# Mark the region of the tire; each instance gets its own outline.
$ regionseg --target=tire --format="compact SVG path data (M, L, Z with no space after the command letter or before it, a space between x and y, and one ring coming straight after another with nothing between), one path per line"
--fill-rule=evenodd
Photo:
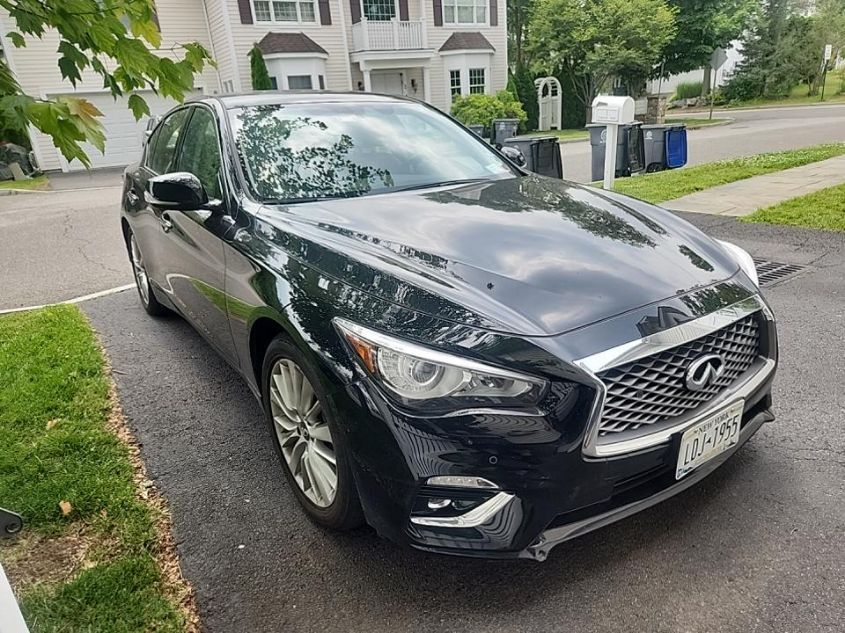
M173 313L169 309L160 303L156 297L155 290L147 275L142 253L133 232L129 231L127 242L127 246L136 286L142 306L149 315L154 316L164 316Z
M266 420L278 454L288 480L295 495L309 517L320 526L339 531L351 530L363 524L364 518L350 466L349 454L337 421L339 412L323 387L318 372L307 358L289 339L280 335L272 340L266 351L262 367L262 399Z

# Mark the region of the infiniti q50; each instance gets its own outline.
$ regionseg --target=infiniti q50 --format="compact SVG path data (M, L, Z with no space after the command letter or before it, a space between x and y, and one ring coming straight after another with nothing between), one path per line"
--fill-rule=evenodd
M774 317L761 295L752 258L733 244L715 241L666 210L621 195L523 172L513 154L504 155L447 116L417 101L360 93L273 93L198 99L171 110L148 136L142 160L125 171L121 222L142 305L149 314L180 313L240 373L263 406L269 434L298 501L317 524L344 531L366 522L387 538L424 550L473 556L545 559L552 546L667 499L710 474L772 417L770 389L778 357Z

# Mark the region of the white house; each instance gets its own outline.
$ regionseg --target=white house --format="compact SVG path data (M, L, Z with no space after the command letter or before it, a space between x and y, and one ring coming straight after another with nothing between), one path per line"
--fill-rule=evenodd
M157 0L156 9L162 35L161 56L172 56L179 42L198 41L208 48L218 65L195 77L195 94L218 94L251 90L248 53L256 42L262 50L272 79L278 89L359 90L413 96L448 111L453 94L493 93L505 87L507 80L507 37L505 0ZM145 121L135 122L123 99L114 100L94 73L87 71L75 89L62 79L57 64L58 35L50 32L41 39L28 38L26 48L15 49L3 35L13 30L8 13L0 11L0 45L13 72L27 93L46 97L72 94L90 99L102 112L107 141L104 155L93 147L87 148L93 166L123 166L139 156ZM48 137L34 131L30 134L34 151L42 169L82 170L80 163L67 163ZM175 105L149 92L143 93L154 115Z

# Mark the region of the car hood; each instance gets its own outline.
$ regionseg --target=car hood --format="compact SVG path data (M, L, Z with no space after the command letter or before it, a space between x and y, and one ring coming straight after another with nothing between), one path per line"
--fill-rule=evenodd
M623 196L548 178L528 176L431 191L397 193L271 208L262 217L317 248L297 248L300 256L332 277L389 300L435 316L463 319L444 307L444 303L462 306L491 329L527 335L559 334L732 277L739 268L719 245L688 223L659 208Z

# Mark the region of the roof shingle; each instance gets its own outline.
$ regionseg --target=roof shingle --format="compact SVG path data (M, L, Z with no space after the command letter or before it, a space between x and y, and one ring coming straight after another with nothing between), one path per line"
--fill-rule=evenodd
M280 33L268 32L257 45L263 54L305 53L311 53L324 55L328 55L327 51L303 33Z
M495 51L493 45L479 32L454 32L444 43L439 50L441 52L445 51L468 50L488 50Z

